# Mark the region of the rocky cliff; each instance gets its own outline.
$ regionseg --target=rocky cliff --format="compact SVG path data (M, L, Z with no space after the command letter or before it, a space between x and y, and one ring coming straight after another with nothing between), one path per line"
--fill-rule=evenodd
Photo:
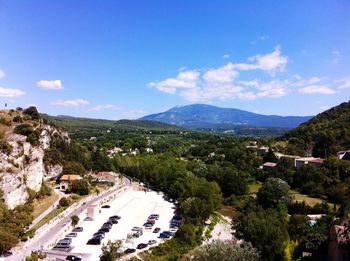
M3 128L2 133L2 141L7 149L0 150L0 190L2 190L4 199L9 208L12 209L18 205L25 203L28 199L30 190L37 192L40 190L43 181L58 176L62 171L62 165L45 166L44 161L45 151L49 149L53 137L65 140L66 142L70 142L67 132L60 130L55 127L45 124L40 119L32 125L33 130L37 133L38 142L33 146L33 142L29 142L27 136L15 133L15 128L17 124L11 124L7 128Z

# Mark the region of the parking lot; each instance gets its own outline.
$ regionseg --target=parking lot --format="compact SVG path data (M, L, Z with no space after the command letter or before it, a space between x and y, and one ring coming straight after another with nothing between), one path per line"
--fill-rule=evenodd
M77 233L77 237L72 238L71 248L70 252L77 254L84 254L84 260L97 260L101 252L101 246L109 240L113 241L118 240L122 240L123 244L123 249L130 248L136 248L139 243L148 243L149 240L156 240L158 245L163 239L158 239L159 233L153 233L154 228L159 227L161 232L165 230L169 230L169 223L174 215L174 204L164 200L161 194L155 192L133 191L127 191L113 201L108 203L111 208L100 208L95 215L93 221L83 221L79 222L78 226L83 227L83 231ZM116 215L121 217L118 223L113 225L109 232L105 233L105 238L102 240L101 245L86 245L87 241L93 236L110 217ZM143 229L143 234L137 238L127 238L134 226L143 227L143 226L150 214L159 214L159 218L151 229Z

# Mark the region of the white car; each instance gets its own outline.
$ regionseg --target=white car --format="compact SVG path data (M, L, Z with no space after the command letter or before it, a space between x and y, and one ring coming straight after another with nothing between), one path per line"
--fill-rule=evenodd
M177 227L173 227L168 230L171 232L175 233L179 230L178 229Z

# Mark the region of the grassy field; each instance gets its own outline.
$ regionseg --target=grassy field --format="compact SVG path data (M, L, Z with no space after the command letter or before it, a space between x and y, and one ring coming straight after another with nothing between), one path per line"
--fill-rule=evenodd
M33 226L32 230L36 230L47 223L52 219L58 215L66 209L67 208L60 207L58 208L56 208L53 210L47 215L42 219L35 225Z
M293 190L290 190L290 194L293 196L295 201L298 202L302 202L304 201L306 205L312 206L312 207L316 205L316 204L320 204L324 201L322 199L318 198L313 198L306 195L302 194L297 191Z
M50 196L45 197L34 202L33 203L34 208L33 215L34 219L36 218L52 205L58 198L58 196L56 193L52 193L52 195Z
M254 184L250 184L249 187L249 193L252 194L257 193L260 188L261 188L262 184L258 183L252 183Z

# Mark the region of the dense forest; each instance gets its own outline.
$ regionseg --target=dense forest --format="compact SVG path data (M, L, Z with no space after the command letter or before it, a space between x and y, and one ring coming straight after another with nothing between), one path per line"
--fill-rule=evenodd
M307 153L316 157L326 157L329 155L333 155L338 151L350 148L350 102L345 102L319 114L305 123L302 124L298 127L286 133L283 138L289 141L291 151L299 150L306 151Z

